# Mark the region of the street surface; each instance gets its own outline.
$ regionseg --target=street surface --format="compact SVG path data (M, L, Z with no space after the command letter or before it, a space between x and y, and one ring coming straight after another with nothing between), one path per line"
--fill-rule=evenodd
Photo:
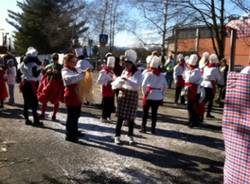
M113 116L114 122L109 124L100 122L101 109L98 105L90 106L83 106L79 127L86 135L80 139L80 143L77 144L65 141L65 128L66 112L63 104L58 115L58 122L51 122L51 107L47 113L47 120L43 121L45 125L44 129L25 125L22 115L22 97L16 88L17 105L13 106L5 105L5 109L0 111L0 184L38 184L42 183L49 184L82 184L86 183L97 184L105 183L106 184L140 184L176 184L218 184L223 182L223 168L224 152L223 139L221 131L221 123L222 109L215 107L214 114L217 118L214 120L205 119L204 123L199 127L191 129L184 124L187 122L187 113L184 106L180 106L176 107L173 103L173 89L167 91L167 95L164 105L160 108L157 129L157 135L145 134L139 133L142 112L140 107L136 121L135 136L136 145L132 146L128 145L126 140L126 136L122 136L123 144L120 146L113 144L113 139L115 127L115 116ZM95 103L100 105L101 99L100 88L96 85L95 90ZM122 130L127 131L127 127L125 125ZM150 127L150 119L147 126Z

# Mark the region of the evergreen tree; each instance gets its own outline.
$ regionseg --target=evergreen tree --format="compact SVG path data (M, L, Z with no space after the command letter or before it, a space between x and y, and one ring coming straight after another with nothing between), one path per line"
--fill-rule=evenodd
M79 21L78 15L84 8L84 6L76 6L73 0L26 0L22 2L18 1L17 6L21 8L22 12L18 13L8 10L9 14L9 19L7 19L7 22L16 28L15 37L15 46L17 53L24 54L27 48L31 46L35 47L40 53L66 52L74 48L74 44L78 44L78 37L88 29L85 25L85 21Z

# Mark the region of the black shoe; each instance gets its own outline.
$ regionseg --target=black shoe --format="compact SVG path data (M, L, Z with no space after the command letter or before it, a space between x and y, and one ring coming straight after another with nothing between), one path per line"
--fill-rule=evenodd
M41 114L37 117L40 119L45 119L45 114Z
M78 131L77 134L78 137L84 137L85 135L85 133L81 131Z
M54 114L52 117L52 121L57 121L56 116Z
M77 143L78 143L78 138L74 138L68 137L66 136L65 140L70 142Z
M141 128L143 129L139 130L140 133L146 133L146 129Z
M216 117L210 114L206 114L208 115L205 117L210 118L214 118Z
M189 128L193 128L195 126L194 123L189 123L188 126Z
M43 122L37 121L33 123L33 126L38 127L43 127Z
M142 125L140 130L139 131L139 132L144 133L146 133L146 126Z
M25 124L28 125L32 125L32 121L28 120L25 120Z
M9 100L8 105L14 105L16 103L14 101L10 101Z
M199 119L201 124L202 122L203 124L204 118L202 115Z
M151 132L154 136L156 133L155 129L151 129Z

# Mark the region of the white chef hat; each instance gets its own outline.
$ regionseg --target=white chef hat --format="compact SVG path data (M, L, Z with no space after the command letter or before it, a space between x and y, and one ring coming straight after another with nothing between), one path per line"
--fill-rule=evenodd
M113 56L109 56L107 59L107 66L113 68L115 67L115 57Z
M147 56L146 61L147 65L148 63L149 65L152 60L153 56L152 55L148 55L150 56Z
M137 58L137 54L134 50L130 49L126 51L125 52L126 61L130 62L134 64L136 64Z
M177 60L180 61L181 61L185 58L184 57L182 54L178 54L177 56Z
M185 63L187 64L189 60L190 57L188 55L184 57Z
M75 49L74 50L76 57L79 57L84 55L83 48L80 47Z
M209 59L209 52L205 51L207 52L205 52L202 54L202 58L206 59L205 60Z
M192 54L189 59L188 62L188 64L192 66L196 66L197 65L198 57L196 54Z
M160 64L160 58L156 56L153 56L150 63L150 67L153 68L159 68Z
M204 52L202 55L202 57L199 62L199 68L202 69L206 66L207 62L207 61L209 58L209 53L208 52Z
M211 54L209 57L209 63L211 64L215 64L219 63L219 60L216 54Z
M38 51L33 47L28 47L28 48L25 55L28 56L37 57L38 53Z
M113 55L111 52L109 52L105 54L105 58L107 58Z

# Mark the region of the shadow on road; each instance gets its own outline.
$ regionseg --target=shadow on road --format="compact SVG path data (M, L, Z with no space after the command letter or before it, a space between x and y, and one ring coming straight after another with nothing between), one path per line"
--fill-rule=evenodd
M95 184L99 184L103 183L108 184L130 184L126 182L119 178L103 172L99 173L89 170L82 170L78 177L72 176L64 176L56 178L49 176L44 174L42 177L43 177L43 181L35 182L28 182L26 183L33 184L47 183L56 184L63 184L67 183L82 184L88 183Z
M86 141L78 143L84 146L95 147L93 148L101 149L118 154L123 156L130 157L142 160L151 163L152 165L164 168L172 168L181 169L185 172L198 173L196 177L202 183L215 183L214 179L209 180L209 174L206 178L200 177L202 172L208 172L212 173L221 174L222 172L223 162L217 161L202 157L198 156L190 155L160 148L154 146L141 143L134 145L134 147L128 147L123 145L121 146L117 146L111 143L105 142L98 140L100 138L94 138L97 136L92 136L91 135L92 139L88 139L88 143ZM222 180L220 177L216 183ZM139 151L140 149L145 151ZM204 165L201 168L200 165ZM127 173L129 171L123 171ZM89 144L92 142L93 144ZM141 178L136 178L139 179Z
M175 131L171 130L157 129L157 135L155 136L160 136L168 138L172 138L182 140L188 142L193 143L210 147L215 149L224 150L224 144L223 140L206 136L200 135L195 135L182 132Z
M0 116L1 118L16 119L23 119L23 113L22 109L16 108L14 109L4 109L0 110Z

